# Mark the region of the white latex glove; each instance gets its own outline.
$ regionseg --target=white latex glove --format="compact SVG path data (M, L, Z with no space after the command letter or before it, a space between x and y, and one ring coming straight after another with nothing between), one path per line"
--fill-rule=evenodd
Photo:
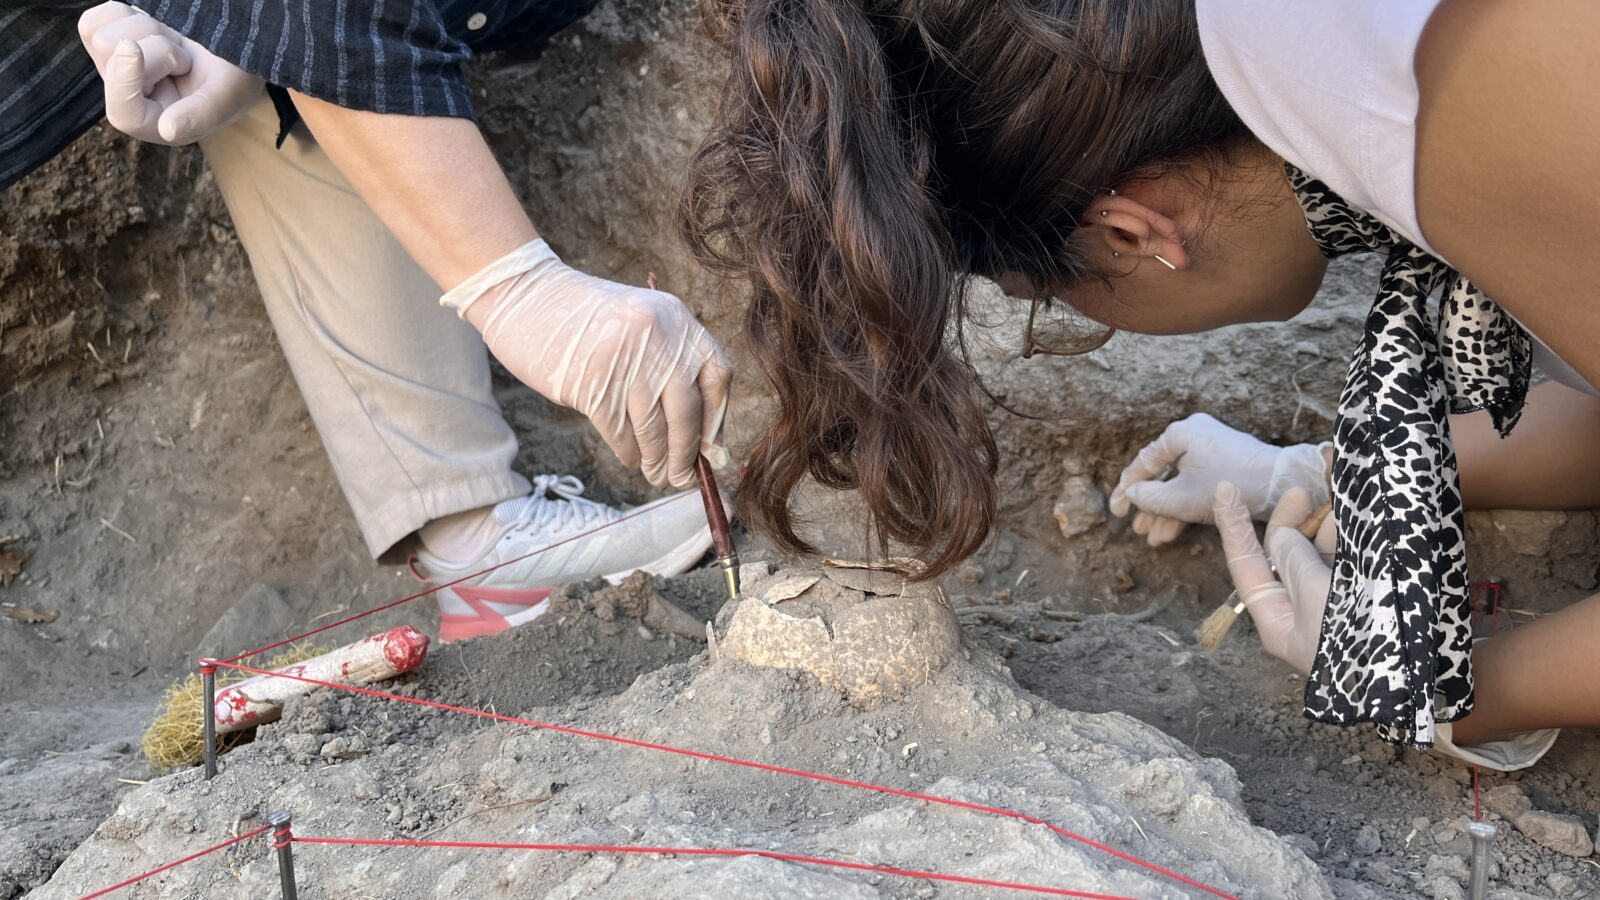
M79 19L79 36L92 57L104 83L107 121L117 130L143 141L175 146L193 143L224 127L246 112L264 90L263 80L214 56L208 50L144 13L121 2L106 2L85 11Z
M1305 538L1296 528L1315 511L1309 494L1300 488L1290 489L1273 512L1266 528L1266 552L1256 537L1254 525L1237 488L1225 481L1215 489L1214 516L1239 602L1244 603L1268 652L1308 675L1314 662L1325 605L1331 586L1331 561L1335 551L1336 527L1331 513L1322 521L1315 543Z
M1108 501L1111 513L1120 517L1134 510L1133 532L1145 536L1152 547L1175 540L1186 525L1212 522L1213 495L1220 482L1233 482L1249 515L1262 520L1288 489L1299 487L1309 492L1316 507L1328 501L1328 471L1322 445L1304 444L1280 448L1229 427L1202 412L1170 424L1157 439L1145 447L1124 470ZM1174 467L1177 474L1168 480L1160 480Z
M549 399L587 415L622 463L640 467L653 485L693 485L696 457L703 453L719 469L730 461L726 450L714 443L725 415L733 371L726 353L677 297L663 292L619 284L584 274L565 265L542 240L535 240L496 261L440 298L479 329L492 353L520 380Z

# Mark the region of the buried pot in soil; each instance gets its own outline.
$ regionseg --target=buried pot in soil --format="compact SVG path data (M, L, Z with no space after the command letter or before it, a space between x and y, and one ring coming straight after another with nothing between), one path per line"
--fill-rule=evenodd
M928 656L918 679L839 679L868 693L853 696L803 668L753 665L738 658L740 606L726 613L714 660L698 643L616 620L615 611L650 606L607 599L620 588L583 587L557 594L551 614L514 632L454 645L396 689L406 695L460 702L474 696L502 713L1021 811L1244 897L1331 897L1317 869L1299 850L1246 820L1233 770L1124 715L1063 711L1019 689L994 654L971 645L903 639L914 618L893 614L898 603L927 612L923 588L897 594L873 573L865 590L840 583L827 568L753 576L743 604L787 578L828 582L806 617L822 617L839 640L862 608L885 605L869 618L902 647L949 646L942 664ZM1137 897L1192 897L1196 890L1035 825L965 810L360 696L325 692L295 702L209 784L189 770L135 789L36 897L74 897L259 824L271 809L291 809L300 835L434 840L756 848ZM301 845L296 852L302 890L330 897L543 896L648 897L926 897L927 883L761 859ZM277 868L264 839L172 871L145 889L149 897L271 896ZM539 657L631 685L613 697L597 696L580 681L542 675ZM940 884L937 897L985 897L986 889ZM557 697L550 683L576 686Z

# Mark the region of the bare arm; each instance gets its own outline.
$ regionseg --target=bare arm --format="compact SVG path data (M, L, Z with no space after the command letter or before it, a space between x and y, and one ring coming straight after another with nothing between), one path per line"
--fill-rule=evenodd
M1431 18L1415 59L1420 96L1417 126L1417 202L1425 236L1454 266L1503 305L1592 383L1600 385L1600 254L1595 251L1600 204L1600 105L1595 102L1595 85L1600 83L1600 5L1589 0L1445 0Z
M390 115L346 109L294 92L295 106L325 152L420 266L444 289L450 289L512 250L539 237L475 123L465 119Z
M1600 399L1550 381L1531 390L1522 418L1509 437L1502 439L1495 431L1486 412L1451 417L1451 430L1457 454L1464 504L1469 509L1526 509L1571 510L1600 508Z

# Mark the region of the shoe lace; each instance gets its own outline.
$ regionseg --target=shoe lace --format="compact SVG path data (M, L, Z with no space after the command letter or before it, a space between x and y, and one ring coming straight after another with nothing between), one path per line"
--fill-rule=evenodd
M585 489L583 482L575 476L547 475L536 476L533 480L533 490L520 508L514 511L510 522L514 527L542 531L562 532L612 522L621 516L620 511L582 496Z

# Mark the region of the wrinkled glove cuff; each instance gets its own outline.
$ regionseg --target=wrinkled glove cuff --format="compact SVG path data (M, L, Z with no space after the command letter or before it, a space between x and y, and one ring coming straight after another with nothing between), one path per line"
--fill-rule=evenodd
M454 309L460 317L465 318L468 309L488 291L509 279L518 277L548 263L562 264L559 258L542 237L523 245L490 264L441 296L440 305Z
M1470 763L1501 772L1515 771L1532 766L1544 756L1560 734L1560 729L1543 729L1515 734L1505 738L1476 745L1457 745L1453 740L1453 723L1437 723L1433 748L1437 752Z
M1311 495L1312 510L1319 509L1330 500L1329 472L1324 455L1324 448L1331 447L1331 441L1320 444L1303 444L1282 448L1275 460L1266 495L1266 513L1270 513L1288 490L1298 487L1304 489Z

